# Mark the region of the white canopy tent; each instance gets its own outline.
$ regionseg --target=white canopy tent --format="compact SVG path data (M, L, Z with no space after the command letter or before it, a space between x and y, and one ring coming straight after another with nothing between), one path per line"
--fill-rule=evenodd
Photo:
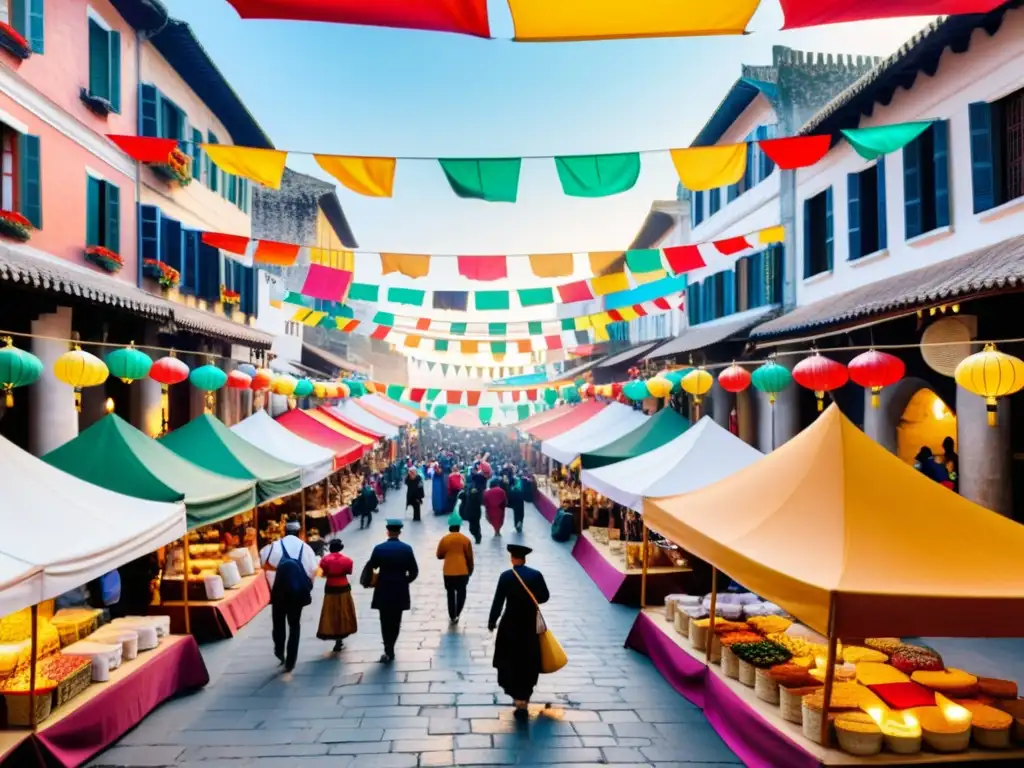
M162 503L143 500L112 492L69 475L40 460L0 436L0 485L3 489L3 502L0 506L0 530L5 531L0 543L0 617L57 596L183 537L186 531L185 505L181 503Z
M301 469L301 483L303 488L316 484L332 473L334 460L334 452L303 439L273 419L266 411L261 409L230 429L238 435L261 450L278 459Z
M400 419L405 423L409 425L415 424L419 421L419 417L408 409L401 406L388 399L377 394L369 394L358 399L367 402L370 406L378 409L396 418Z
M399 428L377 417L351 400L346 400L339 405L334 407L344 418L354 423L358 426L381 435L388 439L397 439L399 432Z
M649 418L644 414L620 403L613 402L586 421L566 432L541 444L541 453L563 464L570 464L582 453L593 451L598 449L642 425Z
M763 458L763 454L717 424L706 415L695 425L675 439L655 449L632 458L591 470L584 470L581 475L582 484L626 507L642 512L644 497L656 498L687 493L714 483Z

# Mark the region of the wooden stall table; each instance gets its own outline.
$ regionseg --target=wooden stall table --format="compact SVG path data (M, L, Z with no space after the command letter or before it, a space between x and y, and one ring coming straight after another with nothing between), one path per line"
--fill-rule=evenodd
M589 528L577 538L572 551L573 556L610 602L640 607L643 576L643 568L627 568L621 557L612 553L609 545L597 540ZM684 566L665 566L647 568L646 598L649 603L662 603L666 595L686 592L691 568Z
M192 635L201 642L233 637L244 626L257 616L270 602L270 588L265 574L261 571L254 575L243 578L239 588L225 591L225 597L218 600L189 601L189 607ZM150 608L150 614L170 616L171 622L171 631L176 634L185 632L184 603L180 600L170 600Z

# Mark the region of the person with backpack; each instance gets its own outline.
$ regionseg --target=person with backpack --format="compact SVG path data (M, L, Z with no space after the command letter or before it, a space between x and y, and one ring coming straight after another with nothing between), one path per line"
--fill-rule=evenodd
M297 534L302 530L299 521L288 521L283 538L264 547L260 554L263 570L268 572L267 576L271 586L272 634L275 655L287 672L291 672L296 665L300 634L301 610L312 602L313 578L317 569L316 557L311 547L300 539ZM287 652L285 647L287 623Z

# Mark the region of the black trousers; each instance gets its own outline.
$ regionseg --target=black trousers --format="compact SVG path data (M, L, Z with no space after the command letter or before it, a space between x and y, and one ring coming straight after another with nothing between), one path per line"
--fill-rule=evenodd
M395 644L400 633L403 611L400 610L382 609L379 612L382 638L385 652L388 656L394 656L395 652Z
M513 505L513 516L514 526L518 529L522 527L524 522L524 512L525 510L523 502L519 502Z
M422 501L415 501L407 503L407 507L412 505L413 511L413 521L421 521L421 507Z
M272 634L275 655L284 661L286 668L290 669L294 667L297 659L300 636L300 622L303 606L289 605L282 602L272 603ZM287 621L287 652L285 648L286 623Z
M481 526L481 521L479 516L468 519L469 529L471 534L478 545L481 541L482 537Z
M460 615L464 607L469 577L468 575L460 576L450 576L444 575L444 583L447 594L447 598L449 617L454 620Z

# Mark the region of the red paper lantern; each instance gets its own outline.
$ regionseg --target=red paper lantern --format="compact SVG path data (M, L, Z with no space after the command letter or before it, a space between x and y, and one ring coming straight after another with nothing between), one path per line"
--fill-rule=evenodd
M718 380L719 384L725 391L736 394L745 390L750 386L752 377L750 372L741 366L734 363L719 373Z
M883 387L893 385L902 379L905 374L905 365L902 360L892 355L874 350L870 350L855 357L848 365L850 379L855 383L865 388L870 388L872 395L872 407L878 408L879 403L879 393Z
M190 372L189 368L184 362L177 358L172 356L166 356L154 362L151 367L149 373L149 377L165 387L185 381L189 376Z
M267 369L258 369L252 379L249 387L254 391L263 391L269 389L274 379L274 373Z
M593 398L595 393L595 389L593 383L588 383L579 388L579 390L581 397L586 398Z
M246 390L250 388L252 378L240 370L233 370L228 374L227 381L227 387L231 389L242 390Z
M611 386L611 391L612 399L619 399L622 394L623 387L623 383L613 383Z
M817 400L818 412L823 411L823 400L825 393L840 389L850 379L845 365L816 353L796 363L791 374L798 384L813 391Z

